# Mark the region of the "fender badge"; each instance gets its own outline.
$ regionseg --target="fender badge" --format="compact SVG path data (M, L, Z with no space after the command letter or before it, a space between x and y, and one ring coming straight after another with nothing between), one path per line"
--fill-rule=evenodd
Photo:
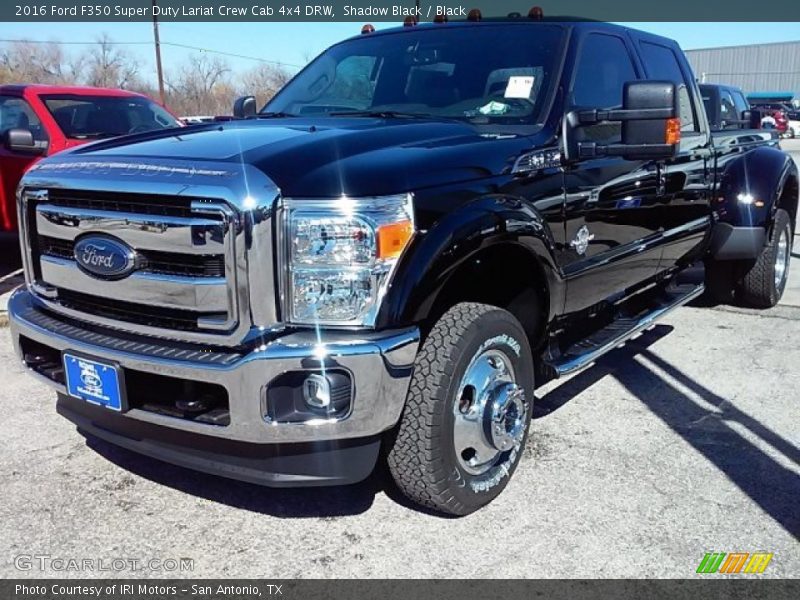
M594 238L594 234L590 234L588 227L584 225L578 230L574 239L570 242L570 246L580 255L584 255L588 248L589 244Z

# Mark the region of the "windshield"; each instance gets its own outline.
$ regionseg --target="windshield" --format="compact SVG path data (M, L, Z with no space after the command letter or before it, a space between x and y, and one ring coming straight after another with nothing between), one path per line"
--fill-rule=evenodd
M158 130L180 126L179 122L164 109L151 100L143 97L120 97L51 95L42 97L45 105L56 121L66 137L74 139L93 139Z
M284 87L262 112L309 116L334 115L356 111L394 113L459 119L476 123L532 124L542 117L543 105L554 80L563 41L563 29L556 25L511 26L488 25L422 27L387 35L366 35L335 46L326 51Z

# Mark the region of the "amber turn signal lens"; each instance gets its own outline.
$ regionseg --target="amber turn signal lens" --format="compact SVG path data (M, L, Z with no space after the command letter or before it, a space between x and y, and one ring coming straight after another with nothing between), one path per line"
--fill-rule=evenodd
M666 120L665 135L665 143L669 145L675 145L680 143L681 137L681 122L680 118L671 118Z
M413 234L413 224L409 221L403 221L401 222L380 226L377 232L377 257L381 259L397 258L400 255L411 238Z

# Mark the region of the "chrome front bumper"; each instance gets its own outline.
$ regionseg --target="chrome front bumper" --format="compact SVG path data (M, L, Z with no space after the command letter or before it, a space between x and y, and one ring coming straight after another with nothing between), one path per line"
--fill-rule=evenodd
M70 350L117 363L124 369L222 385L228 393L230 424L225 426L204 424L134 408L116 418L129 419L195 434L257 444L297 443L362 438L378 434L393 427L399 420L409 386L414 361L419 343L419 331L415 328L398 331L376 333L331 331L294 333L254 346L248 352L205 352L199 347L195 350L153 338L132 341L129 336L115 336L113 330L82 329L79 322L65 320L46 311L28 291L18 290L9 301L10 330L17 355L24 362L20 340L22 336L60 352ZM286 372L324 368L346 369L351 374L355 390L349 415L337 420L317 420L300 423L273 423L265 417L266 388L270 381ZM34 375L63 395L67 392L64 386L32 370Z

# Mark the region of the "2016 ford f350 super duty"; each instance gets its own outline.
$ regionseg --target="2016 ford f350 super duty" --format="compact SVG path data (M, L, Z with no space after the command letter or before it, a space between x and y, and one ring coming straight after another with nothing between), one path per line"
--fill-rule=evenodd
M469 513L498 496L514 472L526 441L537 384L577 371L703 292L704 285L679 282L681 271L703 260L711 290L722 300L769 308L778 301L785 286L798 199L798 170L769 132L736 129L710 133L702 99L687 61L674 41L607 23L511 18L408 27L365 34L335 45L306 67L256 115L250 98L236 102L240 120L103 141L40 161L26 174L18 193L27 286L9 301L13 339L23 363L58 392L57 410L82 431L150 456L211 473L271 485L351 484L370 475L383 449L396 484L413 501L454 515Z

